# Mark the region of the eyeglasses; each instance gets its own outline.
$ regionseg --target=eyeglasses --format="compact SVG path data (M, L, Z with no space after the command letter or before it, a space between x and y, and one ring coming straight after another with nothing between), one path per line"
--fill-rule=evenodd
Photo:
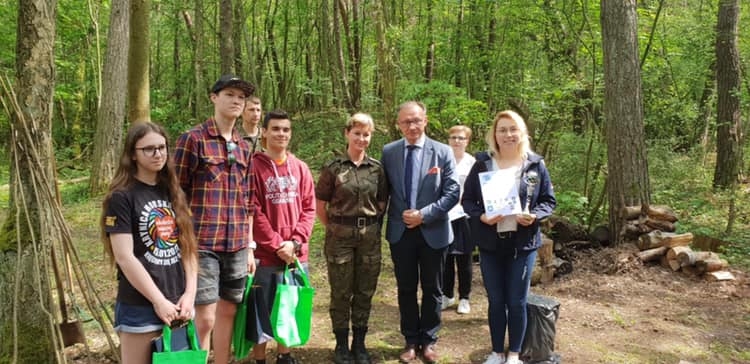
M404 120L400 120L399 119L398 124L405 126L410 125L421 125L424 121L425 120L421 119L416 118L418 119Z
M460 136L450 136L448 139L452 141L463 141L467 139L466 137Z
M500 134L501 135L509 133L513 135L518 134L522 131L517 127L514 126L509 128L504 127L500 127L496 129L496 134Z
M166 154L167 146L163 144L162 145L141 147L136 147L135 150L139 150L143 152L144 154L145 155L151 157L155 157L158 151L161 155L165 155Z
M230 141L226 143L227 157L228 162L230 166L236 162L236 157L234 153L234 150L238 147L236 143Z

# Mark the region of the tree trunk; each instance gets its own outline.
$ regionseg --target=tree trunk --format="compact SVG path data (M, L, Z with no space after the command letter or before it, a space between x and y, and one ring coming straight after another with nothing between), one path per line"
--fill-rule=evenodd
M52 211L57 195L57 186L53 177L55 168L52 139L52 110L55 81L54 48L56 25L56 0L27 0L19 2L16 47L16 81L14 94L5 79L2 80L4 99L12 103L11 138L10 211L0 233L0 295L0 344L1 360L16 363L45 363L62 362L61 349L62 345L54 329L55 318L50 291L48 261L51 244L61 236L51 222Z
M220 69L221 74L234 74L234 51L232 25L233 18L232 15L232 0L220 0L219 19L219 27L217 30L219 37L219 47Z
M343 106L350 110L353 109L352 98L350 92L349 79L344 52L344 47L342 38L342 34L346 29L341 23L345 21L341 18L346 15L346 11L340 1L334 1L333 22L333 30L335 58L337 67L338 75L333 75L333 79L339 80L342 93L339 103L340 105L343 101Z
M97 114L97 123L94 141L93 161L89 183L89 190L92 196L104 192L112 178L119 163L118 158L123 138L122 133L125 115L125 106L127 83L127 57L129 45L129 0L120 0L112 3L103 77L105 80L102 91L102 102Z
M232 32L233 54L234 73L238 75L245 80L250 80L248 71L245 67L245 63L242 51L242 35L244 32L245 26L244 26L246 17L243 4L243 0L234 0L234 8L232 16L233 18Z
M424 82L428 83L432 80L434 75L435 59L435 46L433 25L434 21L433 8L433 1L427 1L426 9L427 15L427 27L426 32L429 42L425 56L424 73Z
M650 205L650 192L643 123L643 106L638 51L637 13L635 0L611 1L601 0L602 43L604 58L604 71L605 89L604 98L608 155L608 169L607 188L609 200L609 223L617 245L624 240L623 228L626 222L618 216L623 207L633 205Z
M714 188L725 188L735 185L738 181L742 159L741 140L742 136L740 110L740 73L739 52L737 46L737 34L739 14L739 0L720 0L719 5L716 39L716 45L717 109L717 149L715 173L713 184Z
M131 0L130 29L129 28L130 39L128 50L128 103L129 105L128 118L130 122L145 121L150 121L150 94L149 69L150 41L149 18L151 0Z
M396 74L395 70L398 56L391 44L391 40L388 36L387 30L390 26L390 22L392 18L389 14L386 1L377 1L374 18L377 43L377 84L378 94L382 102L382 111L384 124L391 126L388 128L390 135L397 135L398 131L394 122L395 118L396 82Z

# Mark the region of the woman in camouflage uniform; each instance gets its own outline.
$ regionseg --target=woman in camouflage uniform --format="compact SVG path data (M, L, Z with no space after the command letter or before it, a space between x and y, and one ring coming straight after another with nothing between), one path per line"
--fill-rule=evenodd
M358 113L350 117L345 126L344 134L348 144L346 153L323 165L315 191L317 202L316 213L321 223L326 226L325 251L330 287L330 304L329 311L336 340L336 347L334 351L334 362L338 364L367 364L372 363L365 347L365 338L367 331L372 299L375 292L381 265L381 223L388 196L387 184L383 168L378 160L368 156L366 150L370 143L375 124L368 114ZM348 344L349 327L350 321L353 334L351 349Z

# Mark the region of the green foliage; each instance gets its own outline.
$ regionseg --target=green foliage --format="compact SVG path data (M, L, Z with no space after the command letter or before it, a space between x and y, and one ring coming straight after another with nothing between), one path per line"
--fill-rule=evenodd
M606 145L593 134L579 135L569 132L556 133L551 139L555 142L546 151L545 158L551 177L558 203L555 213L588 227L606 222L606 212L594 214L592 210L596 206L605 185ZM592 215L596 215L594 221L589 221Z
M65 206L82 203L88 201L89 199L88 179L84 179L76 182L68 183L61 184L59 188L60 190L62 205Z
M560 192L556 192L555 196L557 203L555 211L555 215L563 216L574 223L588 226L586 221L589 211L589 203L588 198L575 191L564 191Z
M428 83L404 83L401 88L402 92L402 101L409 100L417 100L426 104L429 121L428 127L430 136L438 140L447 141L447 130L454 125L466 125L472 128L473 133L472 140L469 150L486 150L486 144L483 140L486 131L492 119L487 106L484 102L468 98L465 91L448 83L440 81L435 81Z
M690 232L719 239L727 242L722 248L722 254L734 266L750 268L750 203L750 189L745 185L740 185L736 191L717 191L712 189L712 183L715 154L702 152L698 147L689 153L680 153L672 151L665 144L653 143L649 151L649 165L652 188L652 203L658 205L667 205L674 209L678 216L677 228L679 232ZM726 233L730 201L735 198L736 218L732 232Z

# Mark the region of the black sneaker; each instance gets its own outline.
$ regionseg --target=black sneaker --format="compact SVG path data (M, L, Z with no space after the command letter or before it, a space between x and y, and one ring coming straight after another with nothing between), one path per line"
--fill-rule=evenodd
M276 362L276 364L301 364L298 360L291 356L291 352L286 354L281 354L277 355Z

